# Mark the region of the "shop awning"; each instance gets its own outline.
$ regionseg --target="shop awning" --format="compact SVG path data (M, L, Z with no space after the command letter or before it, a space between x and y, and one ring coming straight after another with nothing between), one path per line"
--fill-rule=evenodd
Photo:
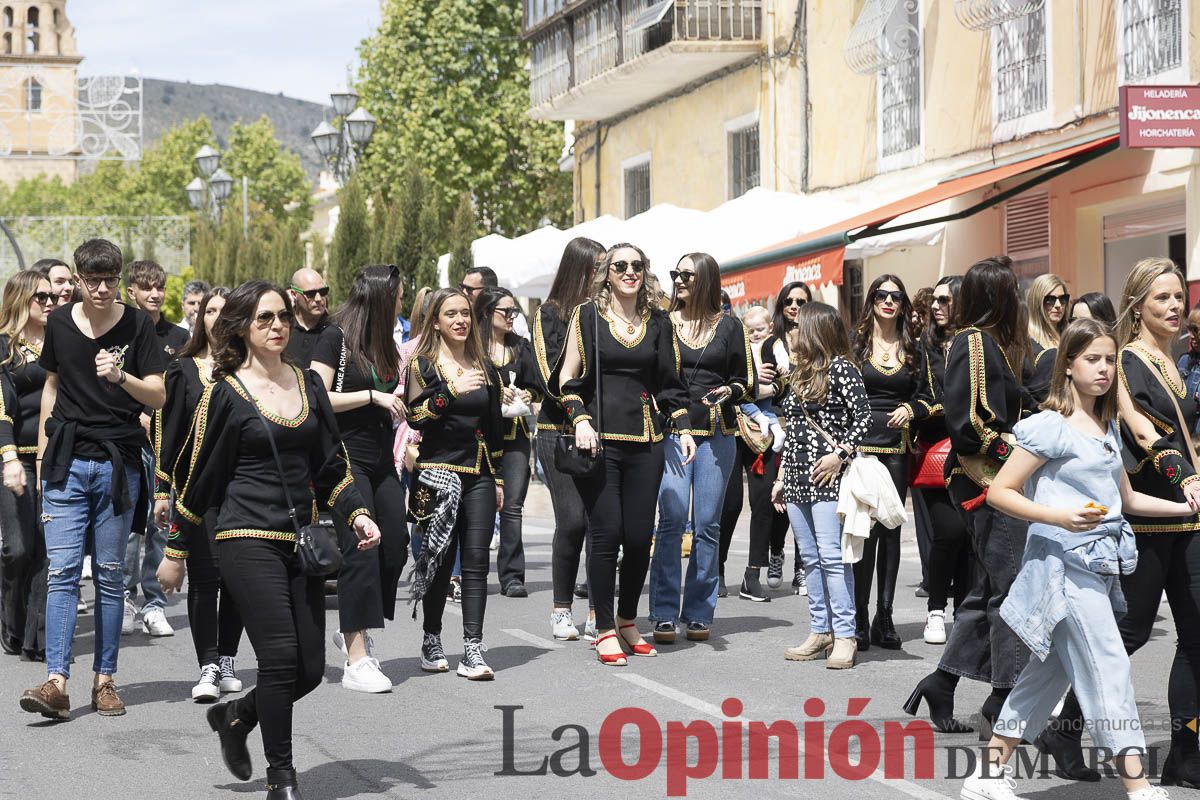
M722 269L722 284L735 302L740 297L761 297L773 295L786 281L801 280L814 285L842 284L842 263L846 246L858 240L934 224L965 219L1118 148L1118 134L1107 134L1093 140L953 178L917 193L743 258L726 262ZM1029 175L1027 180L968 208L940 217L887 226L901 216L1022 175Z

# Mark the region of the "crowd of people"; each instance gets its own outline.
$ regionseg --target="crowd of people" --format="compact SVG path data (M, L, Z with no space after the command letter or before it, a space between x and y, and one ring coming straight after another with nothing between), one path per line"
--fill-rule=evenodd
M533 470L544 478L554 513L550 636L591 642L600 664L621 668L685 637L703 643L717 626L731 539L748 497L750 553L736 594L763 603L785 582L787 531L793 532L791 590L808 598L810 636L783 657L852 670L861 651L904 647L894 621L904 501L912 501L927 612L923 638L944 654L903 705L947 734L974 730L955 716L955 689L963 676L992 687L979 715L988 756L961 789L972 800L1016 798L1008 760L1023 739L1050 753L1062 778L1099 780L1082 755L1082 732L1115 753L1131 799L1166 797L1146 780L1128 657L1148 641L1163 592L1173 611L1179 640L1169 679L1171 745L1160 782L1200 789L1200 744L1191 725L1200 704L1199 545L1200 478L1191 436L1200 420L1200 312L1184 321L1187 283L1171 260L1149 258L1131 267L1117 309L1100 293L1073 299L1060 277L1039 275L1023 293L1008 258L990 257L911 296L899 275L879 275L851 323L801 282L783 285L772 305L733 309L721 289L719 263L705 252L680 257L664 290L638 246L577 239L567 245L551 289L530 318L490 268L471 268L458 287L420 290L406 312L402 271L394 265L364 265L344 298L332 298L321 274L300 268L285 288L258 279L233 288L186 285L178 326L162 316L167 274L150 260L124 264L120 249L103 239L82 243L70 264L48 259L10 277L0 303L0 648L46 666L47 680L20 695L21 709L53 719L68 719L72 643L86 577L96 584L92 709L108 717L126 713L115 680L121 635L170 636L168 597L183 588L199 674L190 698L204 703L228 770L242 781L253 775L248 736L261 727L270 800L300 797L291 750L292 707L324 677L325 593L336 586L343 688L370 693L390 692L372 636L393 619L402 588L423 629L420 669L449 673L442 624L447 603L461 604L463 645L457 676L491 681L484 636L493 549L501 597L527 598L521 517ZM258 663L257 685L242 693L235 662L244 631ZM850 530L846 503L873 495L869 524ZM582 635L572 609L576 597L588 601Z

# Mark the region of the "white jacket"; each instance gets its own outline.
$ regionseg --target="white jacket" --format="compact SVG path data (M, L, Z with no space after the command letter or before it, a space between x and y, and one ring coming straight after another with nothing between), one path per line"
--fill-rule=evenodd
M837 512L843 524L842 555L844 563L855 563L861 560L865 540L869 537L873 523L877 521L888 528L899 527L907 521L907 513L886 467L876 457L860 455L851 460L841 479Z

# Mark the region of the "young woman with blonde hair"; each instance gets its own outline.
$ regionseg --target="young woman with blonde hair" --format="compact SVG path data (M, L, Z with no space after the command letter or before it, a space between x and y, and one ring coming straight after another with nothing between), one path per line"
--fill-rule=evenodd
M1068 323L1073 301L1065 282L1057 276L1048 273L1036 277L1026 292L1025 301L1031 348L1027 364L1025 368L1029 392L1037 402L1045 401L1049 388L1050 378L1060 337Z

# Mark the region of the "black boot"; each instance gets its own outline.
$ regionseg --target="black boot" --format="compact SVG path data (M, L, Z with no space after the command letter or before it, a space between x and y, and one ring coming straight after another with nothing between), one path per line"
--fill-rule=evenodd
M298 788L296 773L294 769L277 769L267 768L267 800L303 800Z
M984 702L980 710L981 722L979 732L979 742L989 742L993 734L993 726L1011 689L1002 689L994 687L992 692Z
M857 645L857 652L863 652L869 650L871 639L869 632L869 621L868 612L863 605L856 612L856 626L855 637Z
M747 567L745 571L739 594L741 598L750 600L754 602L768 602L772 599L765 592L761 585L759 568Z
M218 703L209 708L205 715L211 728L219 736L223 760L230 772L239 780L246 781L252 777L252 765L247 745L247 739L254 726L246 724L236 716L234 703Z
M871 625L870 634L871 643L886 649L897 650L901 648L902 641L897 632L894 625L891 608L882 606L877 609L876 615Z
M936 730L943 733L965 733L973 731L972 727L953 718L954 694L958 680L957 676L939 669L922 679L903 706L904 711L915 717L919 711L921 700L925 700L928 707L930 719Z
M1101 777L1099 772L1087 766L1082 750L1081 740L1084 728L1083 713L1072 690L1066 696L1061 714L1035 739L1034 744L1037 749L1052 756L1055 762L1055 772L1058 777L1069 780L1092 782L1099 781Z
M1172 733L1170 751L1161 769L1160 786L1181 786L1194 789L1200 789L1200 748L1198 748L1197 734L1187 727L1193 720L1173 719L1174 729Z

